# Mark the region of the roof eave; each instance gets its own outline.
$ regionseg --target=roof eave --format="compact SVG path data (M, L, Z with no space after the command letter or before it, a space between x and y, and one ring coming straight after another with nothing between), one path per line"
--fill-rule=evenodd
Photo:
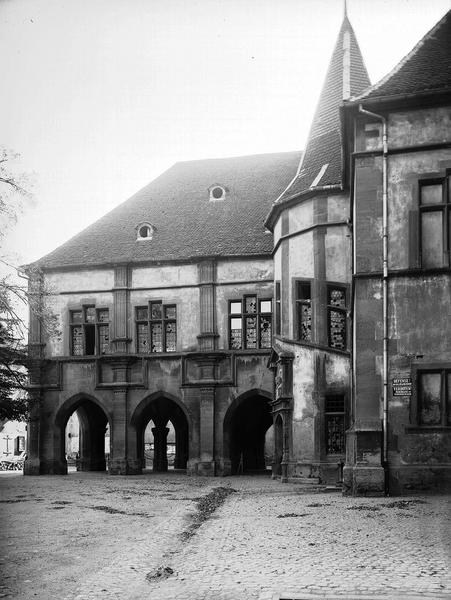
M274 225L278 217L283 210L290 207L315 195L328 193L331 191L335 191L342 192L344 188L342 184L329 184L331 185L319 186L307 189L287 197L281 202L273 205L264 223L266 228L273 232Z

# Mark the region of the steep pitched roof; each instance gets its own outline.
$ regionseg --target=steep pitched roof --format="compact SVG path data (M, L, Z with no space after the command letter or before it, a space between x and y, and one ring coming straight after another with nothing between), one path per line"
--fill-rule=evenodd
M437 92L451 87L451 9L418 43L400 62L395 68L380 81L353 100L371 99L381 97L414 94L428 92Z
M287 180L293 177L301 155L299 151L219 159L199 160L177 163L129 199L61 246L35 263L42 268L89 266L120 262L144 262L182 260L206 256L233 256L270 254L273 246L272 236L265 232L263 222L273 200L284 189ZM138 224L151 223L155 231L151 240L136 241ZM221 184L226 190L226 198L214 202L209 200L209 187Z
M370 81L355 34L347 16L345 16L336 42L310 131L304 155L300 167L298 175L277 202L281 203L288 198L295 196L311 187L341 184L341 147L339 107L344 99L357 94L370 85Z

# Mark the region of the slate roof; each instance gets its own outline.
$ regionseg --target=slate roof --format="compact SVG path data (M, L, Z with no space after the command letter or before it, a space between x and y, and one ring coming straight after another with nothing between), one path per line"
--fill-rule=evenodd
M334 49L313 120L304 154L298 175L291 185L276 202L281 203L288 198L295 196L309 189L313 182L317 187L340 184L342 167L341 154L342 150L341 141L341 130L339 108L344 98L358 94L370 85L370 81L355 34L347 16L345 16ZM328 165L320 179L315 182L324 164Z
M208 256L270 255L273 247L272 235L265 231L264 219L273 201L283 190L294 175L301 156L300 152L280 153L193 161L177 163L133 196L80 233L34 264L42 268L52 268L101 265L114 263L182 260ZM155 228L152 240L136 241L136 226L146 221ZM209 200L209 188L216 183L228 189L225 199L214 202Z
M418 43L394 69L381 80L362 94L350 100L359 100L390 96L417 94L427 92L437 92L451 87L451 9Z

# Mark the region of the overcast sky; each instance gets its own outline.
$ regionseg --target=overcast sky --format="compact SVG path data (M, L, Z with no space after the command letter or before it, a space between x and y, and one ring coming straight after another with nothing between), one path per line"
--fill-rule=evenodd
M0 54L2 58L2 93L0 97L0 144L21 153L18 169L35 173L35 208L28 208L7 240L8 250L20 264L43 256L131 195L175 162L185 160L294 150L303 148L333 46L343 18L343 0L0 0ZM373 84L386 74L451 7L451 0L348 0L348 11Z

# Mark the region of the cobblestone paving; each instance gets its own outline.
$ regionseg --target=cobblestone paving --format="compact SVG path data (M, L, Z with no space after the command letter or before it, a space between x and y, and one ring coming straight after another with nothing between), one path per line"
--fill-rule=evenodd
M238 489L189 541L183 542L178 535L187 522L177 513L136 546L122 550L121 558L86 581L70 598L75 600L130 598L147 598L155 600L270 600L301 597L329 598L333 595L343 598L362 597L451 599L451 498L447 496L403 498L345 498L335 493L320 493L263 479L230 478L211 481L215 486L226 485ZM167 578L145 579L159 566L174 570Z

